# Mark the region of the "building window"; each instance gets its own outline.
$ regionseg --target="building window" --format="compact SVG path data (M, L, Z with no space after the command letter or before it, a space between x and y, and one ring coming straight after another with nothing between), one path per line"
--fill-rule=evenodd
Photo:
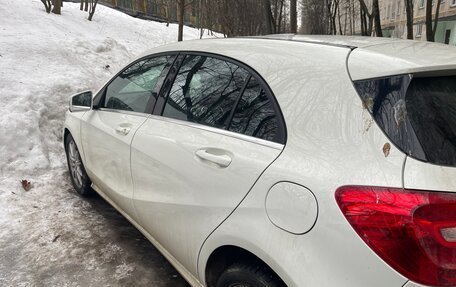
M421 37L422 33L422 29L423 25L421 24L420 24L416 26L416 37Z
M424 8L425 4L425 0L419 0L419 7L420 9Z
M456 0L451 0L451 6L456 6Z
M399 0L397 3L397 15L400 15L401 13L401 0Z

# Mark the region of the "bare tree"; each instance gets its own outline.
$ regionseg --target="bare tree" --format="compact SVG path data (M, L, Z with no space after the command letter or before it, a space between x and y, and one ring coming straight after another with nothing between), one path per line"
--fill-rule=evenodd
M44 4L46 12L49 13L51 12L52 5L50 0L42 0L40 1Z
M413 0L404 0L405 2L406 11L406 15L407 21L406 19L407 31L407 39L409 39L413 40L414 35L413 34L413 10L414 12L413 5ZM439 0L438 0L439 2L441 1Z
M327 8L328 0L303 0L301 8L302 20L302 25L301 29L303 33L314 34L328 34L330 29L329 28L329 16Z
M53 0L52 2L53 4L52 13L57 14L61 14L62 0Z
M372 13L374 18L375 28L375 33L377 37L383 37L383 33L382 31L380 13L379 4L379 0L373 0L372 5Z
M297 0L290 0L290 32L293 33L297 33Z
M441 1L437 0L436 9L434 20L434 25L433 27L432 7L433 1L431 0L427 0L426 3L426 18L425 22L426 30L426 37L427 41L434 42L435 42L435 35L438 23L440 8Z
M265 0L264 10L265 12L266 31L267 34L272 34L273 32L273 18L271 8L271 4L270 0Z
M178 0L178 25L179 23L178 32L178 41L182 41L183 39L183 30L184 22L185 4L185 0Z
M98 2L98 0L90 0L90 7L88 20L91 21L92 21L93 16L95 12L96 7Z
M329 34L333 35L337 34L336 19L338 13L339 7L339 0L330 0L332 1L327 1L326 5L329 17Z
M434 39L435 41L435 36L438 24L439 19L440 9L442 1L438 0L437 3L434 21L433 34Z
M368 8L364 1L365 0L360 0L360 10L361 30L361 34L364 36L370 36L372 32L373 26L373 15L370 13Z

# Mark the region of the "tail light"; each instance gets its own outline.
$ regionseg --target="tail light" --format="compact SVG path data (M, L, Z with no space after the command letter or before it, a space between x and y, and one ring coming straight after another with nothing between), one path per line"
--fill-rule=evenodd
M393 268L404 276L417 283L434 286L456 286L456 193L432 192L379 187L353 186L343 186L336 191L336 200L345 217L364 242L380 257Z

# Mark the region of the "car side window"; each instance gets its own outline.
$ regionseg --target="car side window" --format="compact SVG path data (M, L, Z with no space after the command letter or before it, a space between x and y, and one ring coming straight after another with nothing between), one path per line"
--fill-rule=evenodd
M169 64L174 56L160 56L139 61L126 69L119 75L108 85L102 107L112 109L138 112L145 113L150 100L156 100L157 95L154 89L164 70Z
M249 81L245 90L235 110L229 129L231 131L271 141L279 141L277 140L279 129L279 121L274 109L272 102L256 78L252 76Z
M247 70L237 65L227 61L207 56L188 55L184 60L173 84L163 111L163 116L167 117L201 124L224 129L227 128L230 116L234 106L241 93L249 74Z

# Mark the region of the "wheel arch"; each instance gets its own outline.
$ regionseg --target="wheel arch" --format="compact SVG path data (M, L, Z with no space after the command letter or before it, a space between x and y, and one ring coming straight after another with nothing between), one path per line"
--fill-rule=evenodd
M65 127L64 130L63 139L63 143L65 151L66 151L66 142L68 135L70 135L71 134L68 128Z
M285 284L278 274L265 262L260 258L253 253L243 248L233 245L223 245L212 251L206 262L204 273L206 286L211 287L215 287L218 279L223 272L225 270L231 265L237 263L244 263L250 265L261 265L267 268L271 274L285 286Z

